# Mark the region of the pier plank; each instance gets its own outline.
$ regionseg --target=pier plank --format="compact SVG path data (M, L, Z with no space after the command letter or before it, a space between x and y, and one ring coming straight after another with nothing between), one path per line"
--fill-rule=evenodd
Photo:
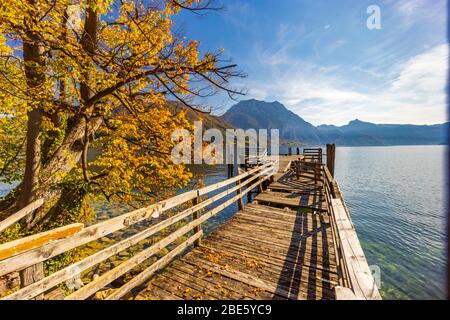
M315 194L295 193L297 192L288 193L282 192L264 191L255 197L255 201L263 203L269 203L294 207L308 208L316 210L324 211L328 211L327 207L326 198L323 196L319 196Z
M296 212L257 204L248 204L232 218L205 238L200 246L195 248L181 259L169 265L154 284L167 287L169 282L177 297L199 299L334 299L334 287L338 285L338 278L336 260L333 250L331 228L317 213ZM138 294L137 298L144 296L152 298L152 288L150 284ZM177 288L180 283L184 284L184 290L189 287L196 294L190 295L185 294Z

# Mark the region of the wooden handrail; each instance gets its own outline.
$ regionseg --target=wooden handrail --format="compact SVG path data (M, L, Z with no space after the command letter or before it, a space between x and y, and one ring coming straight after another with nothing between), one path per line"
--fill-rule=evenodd
M38 199L17 212L11 215L5 219L1 221L0 222L0 232L1 232L10 226L17 222L43 205L44 201L43 199Z
M83 229L84 225L81 223L74 223L74 224L52 229L48 231L43 232L22 238L2 244L0 244L0 261L8 258L19 254L42 246L56 240L69 237L79 232Z
M104 236L110 233L148 218L155 212L160 213L193 199L199 199L199 195L203 195L234 183L238 181L242 181L233 186L170 217L128 238L124 239L69 266L19 290L5 297L4 299L31 299L65 281L139 242L176 223L238 190L244 187L247 188L210 211L198 217L161 240L157 243L139 253L101 276L67 297L67 299L85 299L147 259L179 238L192 230L197 230L193 236L150 267L137 277L122 287L114 296L118 298L143 281L178 254L186 247L199 239L201 232L198 227L207 220L218 213L255 188L274 174L273 169L274 163L270 162L227 180L196 190L189 191L146 208L140 209L86 228L73 235L60 240L53 241L36 248L10 256L0 261L0 275L6 274L46 260L57 255ZM243 177L248 179L242 182Z
M341 253L346 266L349 279L350 287L358 299L381 299L378 289L369 267L354 227L347 212L344 207L341 199L332 199L332 205L338 232L338 236L337 240L341 243Z
M241 179L245 178L273 165L273 163L266 164L224 181L201 188L201 189L189 191L147 207L130 212L111 219L106 220L85 228L75 236L46 244L46 245L23 253L4 260L0 260L0 276L22 269L43 261L67 251L96 240L102 237L151 217L156 212L160 214L197 197L197 193L201 196L236 182Z
M151 277L154 273L172 260L178 255L182 253L185 249L191 245L196 241L201 238L202 234L202 230L192 236L167 254L162 258L143 271L126 283L123 286L116 290L110 295L105 300L115 300L119 299L134 288L138 286Z
M355 228L352 222L347 208L341 198L336 196L334 179L326 166L324 166L324 187L327 200L331 223L335 249L341 276L341 285L338 289L340 294L336 294L336 298L348 298L349 294L342 294L342 292L348 292L344 288L349 288L353 294L352 298L357 299L381 299L379 292L372 275L363 251L357 236Z
M191 215L194 212L198 211L232 193L242 186L251 182L258 178L258 174L246 180L243 184L234 186L194 206L183 211L128 238L122 240L117 243L83 259L39 281L16 292L8 297L12 299L29 299L55 286L56 285L73 277L73 269L82 272L112 256L145 239ZM260 174L265 174L263 169ZM0 267L2 262L0 260Z

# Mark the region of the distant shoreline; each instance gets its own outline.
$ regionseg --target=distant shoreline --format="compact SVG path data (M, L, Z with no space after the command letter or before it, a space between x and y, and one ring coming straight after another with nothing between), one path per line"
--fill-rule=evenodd
M336 144L336 147L391 147L412 146L449 146L449 144L447 143L442 143L440 144L406 144L386 145L342 145ZM280 147L297 147L301 148L316 147L324 147L327 145L317 145L297 144L286 144L280 143Z

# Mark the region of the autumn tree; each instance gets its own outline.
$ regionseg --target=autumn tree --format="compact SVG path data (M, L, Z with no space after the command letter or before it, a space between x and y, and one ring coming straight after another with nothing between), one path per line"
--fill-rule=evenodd
M174 99L191 108L202 109L195 104L195 97L205 97L222 90L232 95L238 93L229 87L229 78L240 75L233 65L221 60L221 51L199 54L198 42L185 40L174 32L174 16L182 10L200 11L212 9L210 3L199 0L114 0L11 0L0 5L0 182L18 182L17 186L0 201L0 210L6 215L39 198L45 198L46 205L28 218L23 225L28 229L40 229L80 220L87 210L89 201L97 197L130 205L139 206L154 202L161 190L184 185L190 177L184 166L173 164L170 154L173 143L169 137L175 128L189 126L183 114L173 114L167 106L168 99ZM96 157L87 157L94 152Z

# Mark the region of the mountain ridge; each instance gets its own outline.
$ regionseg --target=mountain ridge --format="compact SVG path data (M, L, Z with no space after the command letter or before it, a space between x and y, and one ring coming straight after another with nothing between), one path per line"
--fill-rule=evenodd
M403 124L377 124L356 119L343 126L329 125L314 126L291 111L278 101L268 102L251 99L241 101L234 105L220 117L225 121L235 127L245 129L279 129L281 139L299 142L303 144L312 145L331 143L347 146L371 146L398 145L447 144L448 140L447 136L449 121L441 124L425 125Z

